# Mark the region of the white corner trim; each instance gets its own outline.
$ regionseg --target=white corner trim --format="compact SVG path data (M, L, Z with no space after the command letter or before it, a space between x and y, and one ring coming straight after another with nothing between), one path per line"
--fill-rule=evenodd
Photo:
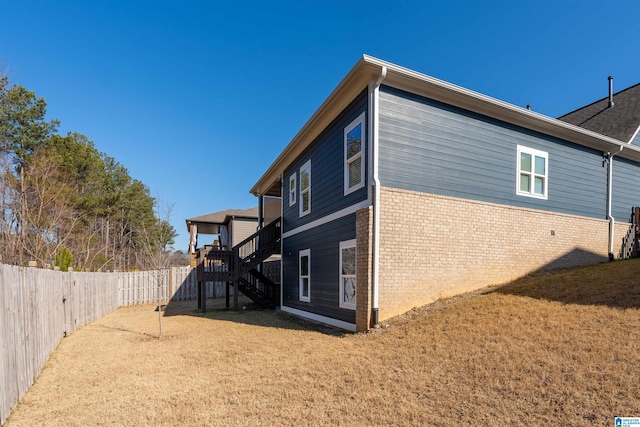
M368 207L371 201L367 199L359 203L347 207L328 215L296 228L288 231L282 234L282 238L287 238L300 233L328 223L332 221L354 213L361 209Z
M634 140L638 135L640 131L640 126L639 126L634 133L630 139L627 143L632 146L633 146L632 143Z

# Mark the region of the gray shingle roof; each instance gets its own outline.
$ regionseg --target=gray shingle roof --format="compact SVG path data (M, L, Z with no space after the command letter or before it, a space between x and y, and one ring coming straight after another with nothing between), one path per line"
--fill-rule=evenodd
M614 108L608 108L608 96L593 103L585 106L557 118L558 119L624 142L630 142L640 126L640 83L613 94Z
M243 210L231 209L212 213L192 218L186 219L187 229L189 229L189 224L196 224L203 234L217 234L218 226L226 223L229 218L233 217L250 218L255 218L257 221L258 215L258 210L257 206L252 208Z

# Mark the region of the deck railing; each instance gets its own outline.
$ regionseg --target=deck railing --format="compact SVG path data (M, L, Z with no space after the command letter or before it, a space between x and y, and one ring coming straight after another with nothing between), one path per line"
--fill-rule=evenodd
M279 267L270 266L261 273L259 268L270 256L281 253L281 218L278 218L256 232L229 250L214 246L208 246L198 249L197 254L198 261L197 270L199 287L202 292L202 283L207 281L220 282L226 282L228 287L232 282L238 287L242 281L243 292L251 298L256 297L255 301L267 306L275 306L279 299ZM206 311L206 298L199 297L198 307ZM267 301L265 296L268 296L275 301ZM257 294L251 295L252 289ZM268 274L276 271L276 275Z

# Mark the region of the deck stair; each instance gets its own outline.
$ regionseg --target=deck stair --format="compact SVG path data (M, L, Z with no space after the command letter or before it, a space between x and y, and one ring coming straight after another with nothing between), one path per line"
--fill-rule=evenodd
M206 299L202 283L208 281L222 281L227 283L227 289L230 284L234 284L234 309L237 309L237 290L263 307L273 309L280 305L280 285L260 271L262 264L270 258L281 253L281 217L273 221L229 250L224 250L214 247L205 247L198 255L198 281L200 289L198 301L198 307L206 311ZM229 305L229 292L227 292L227 308Z

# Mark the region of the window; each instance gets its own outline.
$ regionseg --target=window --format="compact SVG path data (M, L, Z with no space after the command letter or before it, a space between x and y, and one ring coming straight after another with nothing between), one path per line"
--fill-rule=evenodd
M364 112L357 119L344 129L344 194L346 195L360 188L364 187L363 141L364 123Z
M544 199L548 199L548 153L541 151L518 145L517 150L518 173L517 180L517 194L530 197L534 197Z
M300 202L299 215L303 216L311 212L311 207L311 166L311 162L309 159L300 169Z
M340 267L340 307L344 308L355 309L356 307L356 239L340 243L340 259L339 263Z
M289 206L295 205L296 201L296 190L297 192L296 185L296 175L295 173L290 176L289 183Z
M306 249L299 252L299 298L301 301L310 302L310 249Z

